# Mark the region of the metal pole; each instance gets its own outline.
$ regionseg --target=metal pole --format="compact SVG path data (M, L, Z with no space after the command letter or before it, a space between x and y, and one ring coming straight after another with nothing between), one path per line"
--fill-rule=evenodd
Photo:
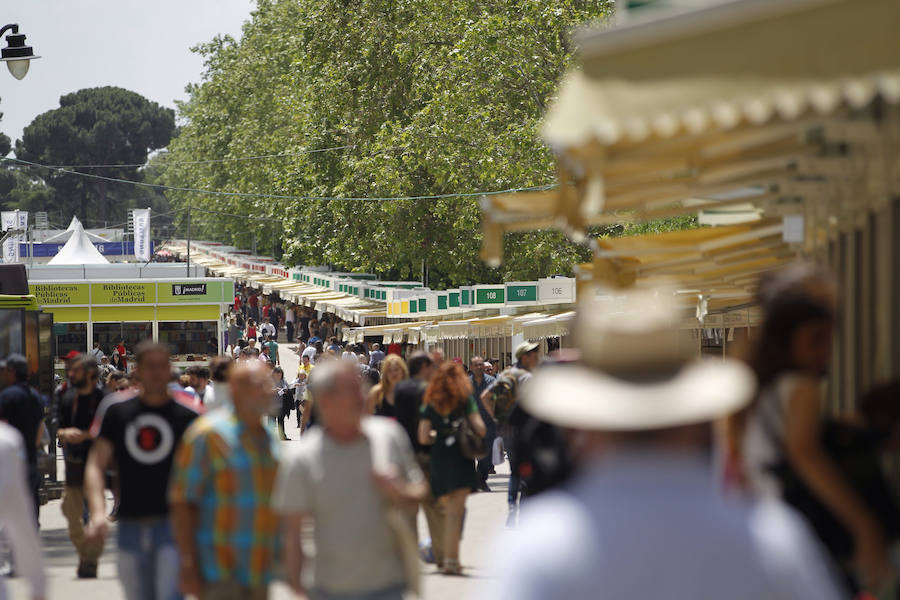
M191 208L189 205L187 208L187 251L186 276L190 278L190 255L191 233Z

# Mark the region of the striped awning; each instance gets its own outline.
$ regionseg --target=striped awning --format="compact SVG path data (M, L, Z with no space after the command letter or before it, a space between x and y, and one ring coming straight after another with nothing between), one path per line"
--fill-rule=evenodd
M814 249L842 219L853 219L861 203L890 195L871 192L898 189L900 182L894 163L898 148L893 124L900 107L900 5L895 0L725 0L703 9L636 19L621 26L583 33L579 39L579 66L566 75L543 124L543 137L558 155L558 187L548 191L495 196L483 199L484 258L494 264L501 260L504 232L556 228L581 241L591 226L699 213L710 223L759 222L800 214L800 233L788 245L770 247L771 264ZM618 271L650 269L644 264ZM609 257L601 243L600 262ZM748 258L747 275L755 272Z

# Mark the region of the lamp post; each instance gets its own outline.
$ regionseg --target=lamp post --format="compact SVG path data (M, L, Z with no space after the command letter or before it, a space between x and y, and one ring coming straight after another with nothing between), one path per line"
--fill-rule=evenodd
M32 47L26 45L25 40L26 36L19 33L19 29L17 24L9 24L0 28L0 36L7 31L11 31L10 35L6 35L7 46L0 50L0 61L6 62L9 70L13 77L19 80L23 79L27 73L32 59L36 59L41 57L34 55Z

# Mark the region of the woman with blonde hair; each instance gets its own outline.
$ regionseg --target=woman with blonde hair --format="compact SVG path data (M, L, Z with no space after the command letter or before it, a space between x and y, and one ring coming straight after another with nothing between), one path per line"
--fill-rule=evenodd
M461 442L457 439L459 420L466 419L474 432L483 438L487 432L474 398L471 381L459 365L452 362L444 362L425 391L418 432L419 442L425 445L431 445L429 471L429 479L433 496L440 502L445 514L444 537L444 563L438 566L443 574L462 575L459 559L459 547L466 496L479 485L474 460L463 455L461 449Z
M368 400L369 414L388 417L395 417L395 410L394 391L398 383L410 377L408 368L403 358L397 355L388 355L382 363L380 382L372 387L369 393Z

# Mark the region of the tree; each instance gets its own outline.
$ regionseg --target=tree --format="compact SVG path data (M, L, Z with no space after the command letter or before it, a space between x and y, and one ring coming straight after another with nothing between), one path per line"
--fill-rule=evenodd
M165 147L175 131L174 110L162 107L134 92L115 87L100 87L81 90L61 97L60 107L39 115L25 128L22 139L16 142L15 152L18 159L48 165L144 165L151 151ZM165 200L144 189L128 184L88 178L45 169L23 169L33 181L40 179L46 182L53 192L48 206L22 206L28 208L60 212L65 223L71 214L76 214L90 225L126 220L128 208L156 203ZM132 181L143 181L143 171L137 166L116 166L100 169L76 169L104 176Z
M458 0L260 0L239 41L224 36L196 48L207 63L202 83L189 87L190 99L178 107L185 124L172 145L161 181L174 186L237 192L311 197L300 201L209 196L183 193L168 194L176 206L194 205L235 213L284 218L285 261L303 264L327 263L342 269L358 268L397 278L418 277L425 268L433 287L571 273L573 263L590 259L587 248L570 243L557 231L507 235L505 264L491 270L478 259L482 235L477 197L412 200L327 200L314 197L404 197L553 184L555 159L539 138L540 120L573 56L568 33L575 27L606 16L613 4L605 0ZM193 214L194 233L247 246L253 231L269 233L267 227L232 218ZM220 161L216 159L290 153L267 160Z

